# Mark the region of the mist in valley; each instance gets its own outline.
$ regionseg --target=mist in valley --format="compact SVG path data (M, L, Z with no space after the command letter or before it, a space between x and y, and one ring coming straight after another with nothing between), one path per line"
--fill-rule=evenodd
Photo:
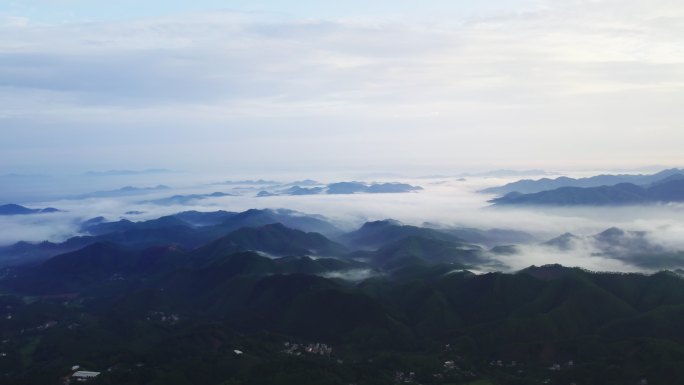
M252 209L287 209L310 215L319 215L345 232L354 231L367 222L389 219L397 220L403 224L445 230L451 229L510 230L530 234L523 242L508 242L502 240L495 244L483 245L485 251L495 263L478 267L483 271L514 271L530 266L556 263L600 271L632 271L651 272L663 269L684 267L684 258L678 252L684 249L684 206L676 204L629 206L583 207L494 207L489 201L494 195L479 193L482 189L517 180L517 176L499 176L405 177L394 175L385 179L340 175L334 178L313 180L304 175L297 178L292 176L246 179L161 171L136 174L110 173L44 178L42 187L36 189L34 180L24 184L16 183L16 189L30 190L19 203L32 208L55 207L61 212L32 215L0 216L0 245L8 246L20 241L35 242L62 242L72 237L82 235L82 222L97 217L113 222L123 219L138 222L191 210L206 212L222 210L236 212ZM276 195L298 184L319 185L343 181L357 181L367 183L401 183L423 187L420 191L403 193L353 194ZM609 246L596 240L597 235L611 228L622 229L626 234L612 240ZM562 235L571 234L573 238L560 248L546 242ZM493 246L515 246L503 254L487 251ZM272 196L257 196L262 191L274 192ZM634 234L638 234L640 248L635 246ZM121 189L132 185L132 190ZM62 195L53 199L58 192Z

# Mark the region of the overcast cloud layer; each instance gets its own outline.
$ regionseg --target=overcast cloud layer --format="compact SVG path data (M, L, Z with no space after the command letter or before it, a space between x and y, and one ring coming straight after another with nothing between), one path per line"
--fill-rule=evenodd
M143 12L114 18L81 16L76 12L85 2L61 2L75 10L65 23L19 6L0 8L0 172L165 167L187 170L227 169L278 172L336 170L438 170L492 167L630 167L654 164L680 165L684 92L684 8L678 0L518 2L513 9L493 1L484 6L450 10L448 19L439 15L448 8L443 1L422 1L414 19L407 1L355 11L332 7L330 11L304 12L303 2L292 2L291 14L265 1L258 12L233 2L233 10L216 10L216 2L202 2L206 8L177 9L173 12Z

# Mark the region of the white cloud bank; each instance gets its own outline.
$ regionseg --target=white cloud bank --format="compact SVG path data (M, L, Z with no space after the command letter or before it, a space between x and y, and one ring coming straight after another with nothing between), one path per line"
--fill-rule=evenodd
M7 169L85 168L105 168L163 166L191 169L229 167L245 170L320 170L345 168L395 170L529 165L622 166L681 163L680 150L683 139L681 102L684 98L684 10L676 0L542 1L533 8L487 14L480 17L419 23L375 18L307 19L263 13L220 12L116 22L41 24L13 15L0 19L0 130L0 164Z

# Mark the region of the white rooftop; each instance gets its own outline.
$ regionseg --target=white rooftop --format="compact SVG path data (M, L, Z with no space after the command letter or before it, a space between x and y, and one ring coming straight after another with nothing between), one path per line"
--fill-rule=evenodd
M100 373L101 372L85 371L78 371L72 374L73 377L82 378L92 378L97 377Z

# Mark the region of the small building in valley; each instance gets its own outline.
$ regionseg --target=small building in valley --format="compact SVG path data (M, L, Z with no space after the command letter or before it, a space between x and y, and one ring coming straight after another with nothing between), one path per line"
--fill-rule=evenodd
M93 379L100 375L100 372L86 371L84 371L80 370L73 373L71 377L72 381L85 382Z

